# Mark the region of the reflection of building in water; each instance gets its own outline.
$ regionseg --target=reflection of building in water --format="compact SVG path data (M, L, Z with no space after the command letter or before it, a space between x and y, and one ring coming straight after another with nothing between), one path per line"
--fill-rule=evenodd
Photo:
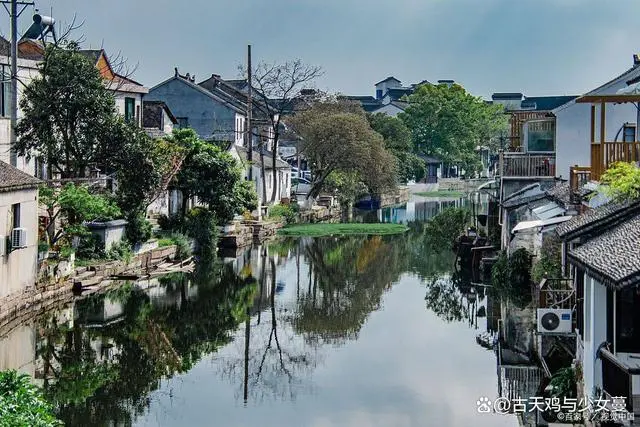
M461 207L466 205L466 199L462 198L454 200L444 200L410 201L403 205L385 208L381 209L377 211L377 218L378 222L389 223L405 223L415 221L426 221L430 219L446 208Z
M36 330L34 326L30 325L22 325L10 332L7 336L0 338L0 371L7 370L15 370L33 377L35 376L35 356Z

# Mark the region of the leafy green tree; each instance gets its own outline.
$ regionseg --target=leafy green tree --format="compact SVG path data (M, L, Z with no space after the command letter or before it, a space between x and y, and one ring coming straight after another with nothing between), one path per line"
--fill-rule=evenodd
M24 116L17 125L17 137L16 150L19 155L29 157L36 152L55 172L59 172L63 178L85 177L89 166L97 161L98 153L104 150L102 146L104 137L113 130L116 116L114 98L105 85L100 73L88 58L79 53L79 46L75 43L69 43L65 46L47 45L44 60L39 67L40 75L35 77L25 89L25 95L19 103Z
M633 163L620 162L613 165L602 175L601 180L600 192L618 202L634 201L640 198L640 168Z
M49 187L41 187L39 193L40 203L45 207L49 220L47 230L48 243L50 247L54 246L63 238L67 240L75 236L81 236L87 232L84 222L112 220L121 216L121 212L117 205L106 196L91 194L86 186L77 186L71 182L60 189ZM61 227L56 230L56 224L59 220Z
M216 145L208 143L198 138L194 131L190 129L184 129L174 132L174 140L180 140L182 145L187 147L187 153L180 171L176 176L175 185L183 194L183 214L186 214L187 201L194 196L202 203L206 204L209 209L214 212L219 223L224 223L232 219L233 215L257 208L257 197L255 193L243 179L241 170L237 162L230 154Z
M425 175L425 163L415 153L411 132L401 119L381 113L375 114L368 114L367 117L372 128L384 137L385 148L396 157L398 166L398 173L400 181L405 183L411 180L419 180Z
M471 95L458 85L422 85L408 98L409 106L399 117L410 129L417 149L421 153L439 158L448 164L458 164L466 171L472 174L480 169L480 157L476 154L477 147L489 144L492 137L507 126L507 118L502 112L502 106L485 103L482 99Z
M2 371L0 374L0 426L18 426L45 427L60 426L63 424L53 416L51 405L44 399L39 388L30 383L30 379L27 375L19 374L15 371Z
M390 188L394 188L397 182L396 161L392 154L385 149L382 137L371 129L364 112L357 104L341 101L327 100L317 102L307 109L298 113L288 121L292 128L302 139L300 149L307 159L313 172L309 197L317 197L321 192L333 189L327 179L334 172L357 174L359 180L365 185L371 193L379 193Z

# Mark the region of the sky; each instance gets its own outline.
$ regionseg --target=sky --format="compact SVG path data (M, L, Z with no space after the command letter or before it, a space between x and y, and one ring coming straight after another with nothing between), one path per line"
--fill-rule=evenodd
M392 75L407 84L428 80L453 79L475 95L487 97L496 92L521 92L528 96L577 95L594 88L620 74L632 65L632 55L640 51L640 2L635 0L199 0L35 0L41 14L53 14L58 23L70 23L75 15L83 25L74 35L83 38L85 47L104 47L111 56L121 53L131 67L138 65L133 78L150 87L173 75L174 68L194 74L199 82L214 73L227 78L238 78L238 64L245 61L247 43L252 45L254 61L279 62L297 59L323 68L324 74L315 84L320 89L352 95L374 95L374 83ZM30 24L33 8L28 8L21 17L19 29L24 32ZM0 32L6 36L10 33L7 13L0 15Z

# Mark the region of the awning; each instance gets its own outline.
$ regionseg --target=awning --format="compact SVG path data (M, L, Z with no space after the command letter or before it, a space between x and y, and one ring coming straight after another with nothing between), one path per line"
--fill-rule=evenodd
M534 209L532 211L536 218L541 220L545 220L551 218L562 215L567 211L556 203L552 202Z
M569 220L573 218L572 216L562 216L560 217L556 217L543 220L523 221L517 224L511 232L514 233L525 230L528 230L539 227L544 227L558 224Z

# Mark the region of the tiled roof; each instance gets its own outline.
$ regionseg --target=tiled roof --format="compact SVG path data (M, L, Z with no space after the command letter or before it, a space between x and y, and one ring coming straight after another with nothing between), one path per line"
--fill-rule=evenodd
M16 168L4 162L0 161L0 192L4 192L29 188L35 188L42 184L40 180L23 172Z
M535 183L526 186L503 199L502 206L507 209L523 205L546 197L546 193L541 189L540 183Z
M525 97L525 100L522 101L522 104L529 103L535 103L535 111L550 111L575 99L578 96L544 96L542 97Z
M377 83L374 84L376 85L386 82L390 80L394 80L400 83L401 81L396 78L392 76L390 76L382 80Z
M569 253L570 260L586 269L590 275L605 285L616 289L640 283L640 213L623 222L614 228L588 241Z
M550 189L546 190L546 194L557 201L566 204L570 203L571 194L570 187L568 182L564 182L558 184Z
M19 58L38 61L43 59L43 53L31 52L21 46L22 44L29 43L41 43L37 41L27 40L20 40L18 47L18 54ZM0 56L10 57L11 49L11 44L8 40L3 37L0 37Z
M273 169L273 153L268 151L264 150L263 155L265 162L265 168L269 169ZM245 162L247 159L248 150L246 148L236 145L235 147L240 157ZM292 167L288 163L276 157L276 165L277 169L283 169ZM257 166L260 166L260 151L254 149L253 153L252 160Z
M584 235L589 234L596 230L600 230L618 223L640 212L640 202L634 202L632 203L608 203L602 206L589 210L583 214L575 217L571 220L563 224L556 229L557 234L563 239L568 240Z

